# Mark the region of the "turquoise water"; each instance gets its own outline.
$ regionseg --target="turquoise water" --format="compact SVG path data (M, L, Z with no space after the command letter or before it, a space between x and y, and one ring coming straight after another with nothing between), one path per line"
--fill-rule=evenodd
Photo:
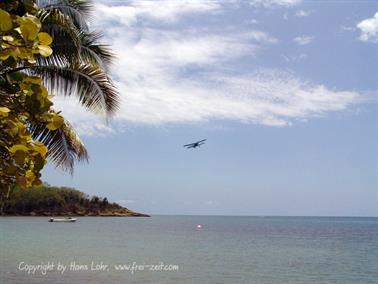
M82 217L75 223L49 223L45 217L0 217L0 283L190 283L202 284L217 283L378 283L378 218L270 217L161 216L154 216L150 218L134 218ZM36 265L49 264L49 270L45 271ZM37 270L28 274L26 268ZM203 225L202 229L195 228L199 224Z

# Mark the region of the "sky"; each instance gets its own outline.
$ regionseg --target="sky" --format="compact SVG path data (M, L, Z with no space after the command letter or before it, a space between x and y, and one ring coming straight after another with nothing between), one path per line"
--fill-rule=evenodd
M378 216L377 148L378 40L378 3L374 1L226 0L106 1L96 1L90 27L104 33L104 42L110 44L117 57L109 71L121 95L121 109L109 122L103 117L88 112L78 104L75 98L55 97L55 105L75 127L89 150L90 163L77 165L73 177L49 164L43 172L43 179L53 185L74 187L91 195L103 196L135 211L154 214L329 216ZM206 144L199 148L187 150L182 145L206 138Z

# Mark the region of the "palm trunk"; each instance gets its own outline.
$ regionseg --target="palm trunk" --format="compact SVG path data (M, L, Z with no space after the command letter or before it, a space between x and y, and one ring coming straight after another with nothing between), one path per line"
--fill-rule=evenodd
M4 215L4 209L7 202L9 198L11 188L8 184L7 189L7 193L5 197L6 198L2 198L1 203L0 211L0 215Z

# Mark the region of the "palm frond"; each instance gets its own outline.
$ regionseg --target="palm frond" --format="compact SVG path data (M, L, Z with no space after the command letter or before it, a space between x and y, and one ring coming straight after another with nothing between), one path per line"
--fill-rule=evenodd
M80 103L89 110L111 115L118 109L120 100L119 95L113 83L106 73L107 67L112 62L113 55L108 46L99 43L100 33L90 33L87 25L93 6L93 0L33 0L41 9L36 13L42 24L42 31L49 33L53 38L52 48L54 53L48 57L36 55L37 65L21 64L10 70L1 68L1 76L5 78L11 73L20 72L41 77L44 81L44 85L48 88L51 94L70 96L74 95L78 96ZM37 123L29 121L29 128L34 138L48 147L48 159L57 166L72 173L76 161L88 161L88 154L84 145L69 122L65 121L59 129L52 131L46 128L45 123ZM0 87L0 103L3 99L3 91Z
M109 46L96 43L101 36L101 34L97 33L87 33L81 32L79 37L80 43L80 47L75 46L71 41L67 40L57 40L53 42L52 47L54 51L51 56L47 57L38 56L37 59L41 64L45 65L49 65L64 66L71 62L71 63L75 62L83 64L90 64L94 66L98 66L107 71L115 56L111 51ZM77 51L80 50L80 53Z
M60 11L56 9L52 9L48 11L40 10L37 15L40 20L42 24L42 31L46 32L53 37L53 41L51 47L54 51L52 57L61 57L60 60L65 59L71 62L75 61L79 61L81 44L81 32L76 28L71 19L71 18L64 14ZM52 59L56 61L56 58Z
M81 41L81 56L84 63L90 63L93 65L97 65L107 69L112 62L115 56L111 51L108 45L99 44L98 41L103 35L101 33L97 33L91 32L93 33L83 33L80 35Z
M46 128L45 125L40 124L38 125L33 125L30 129L34 139L39 141L43 143L48 149L48 153L47 158L57 166L64 170L68 171L72 174L74 169L75 161L83 161L87 162L89 158L87 151L83 143L80 139L73 128L66 119L63 124L59 129L52 131Z
M119 95L113 83L103 70L99 67L86 64L77 65L73 64L68 66L40 65L24 67L24 69L28 69L31 73L42 77L47 88L52 94L61 94L66 96L77 95L81 104L91 111L100 112L105 112L106 115L112 115L119 108Z
M88 20L93 9L93 2L88 0L54 0L46 1L40 0L36 2L38 2L39 6L46 10L57 9L63 13L71 18L76 27L82 30L88 30L88 26L86 21Z

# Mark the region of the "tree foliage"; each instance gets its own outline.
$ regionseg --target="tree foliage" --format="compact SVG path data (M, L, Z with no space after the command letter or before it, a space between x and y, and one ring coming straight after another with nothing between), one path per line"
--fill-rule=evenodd
M132 212L127 209L122 207L116 203L109 203L107 197L103 198L95 196L91 197L81 191L71 188L63 187L42 186L38 188L30 188L26 189L19 187L15 187L12 191L8 202L4 210L5 214L24 215L36 214L39 215L65 215L69 214L74 215L99 215L100 213L123 212L123 213Z
M2 36L1 40L0 59L1 65L0 92L0 182L3 186L15 184L25 187L41 185L40 172L44 165L48 149L44 144L33 139L29 126L42 123L48 129L52 131L59 129L63 123L63 119L58 113L51 109L52 103L46 89L42 84L41 78L33 76L20 72L10 72L21 64L26 65L36 64L36 56L51 56L52 50L50 46L52 39L50 35L41 31L41 23L35 15L36 11L35 5L25 6L27 12L22 17L8 12L17 11L17 0L12 4L0 5L0 28ZM8 11L2 9L8 7Z
M90 31L86 23L91 9L91 2L83 0L64 0L44 1L22 0L5 0L0 3L0 184L2 189L16 185L28 187L41 185L40 172L48 159L63 169L73 172L75 161L88 160L88 155L84 145L68 121L52 108L53 104L51 94L69 96L74 95L85 108L107 116L113 114L118 108L118 94L106 71L112 59L112 54L107 45L99 44L100 34Z

